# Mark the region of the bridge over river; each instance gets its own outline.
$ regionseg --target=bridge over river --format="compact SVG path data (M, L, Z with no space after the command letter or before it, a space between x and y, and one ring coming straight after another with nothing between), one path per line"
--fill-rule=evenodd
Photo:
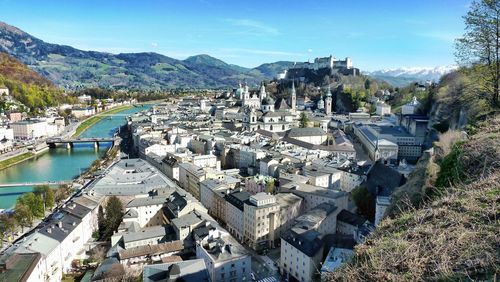
M47 145L52 148L56 147L58 144L62 144L67 146L68 148L72 148L74 144L83 143L93 143L96 148L98 148L100 143L106 142L113 143L114 146L116 139L118 138L112 137L105 137L101 138L65 138L67 139L59 138L48 138L46 141Z

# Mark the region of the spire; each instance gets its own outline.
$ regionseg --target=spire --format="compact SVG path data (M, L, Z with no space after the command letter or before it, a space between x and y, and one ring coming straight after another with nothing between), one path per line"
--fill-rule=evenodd
M265 99L267 95L266 92L264 82L263 83L262 81L261 86L259 94L259 98L261 102Z
M294 80L292 80L292 84L291 97L291 107L292 111L295 111L296 107L296 92L294 82Z

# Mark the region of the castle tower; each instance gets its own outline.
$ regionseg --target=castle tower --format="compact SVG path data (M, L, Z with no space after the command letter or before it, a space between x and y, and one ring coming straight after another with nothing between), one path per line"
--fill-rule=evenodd
M291 110L294 111L296 110L296 101L297 97L296 96L296 92L294 84L294 82L292 79L292 83L291 98Z
M330 86L328 86L328 87L325 100L325 113L326 115L330 115L332 111L332 98Z

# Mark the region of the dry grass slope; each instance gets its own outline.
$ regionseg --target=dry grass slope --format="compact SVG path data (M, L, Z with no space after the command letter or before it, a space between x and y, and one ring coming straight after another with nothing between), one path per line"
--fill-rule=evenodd
M475 183L458 187L440 199L433 202L419 210L402 213L397 218L384 220L379 228L371 239L357 248L355 260L340 271L333 273L331 277L331 281L409 281L454 280L486 278L500 272L500 260L499 255L500 237L498 236L499 224L498 218L499 214L498 205L500 201L500 176L496 174Z
M483 124L479 132L461 145L461 152L458 161L465 177L451 186L439 191L440 195L433 200L427 199L418 207L410 204L383 221L379 227L366 243L356 248L356 255L351 262L329 277L331 281L427 281L494 280L500 272L500 218L500 117L498 116ZM416 186L430 187L432 183L417 181ZM426 166L422 164L420 176L426 175Z

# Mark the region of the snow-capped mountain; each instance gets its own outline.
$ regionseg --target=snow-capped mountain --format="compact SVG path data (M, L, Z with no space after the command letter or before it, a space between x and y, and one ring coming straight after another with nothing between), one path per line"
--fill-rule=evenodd
M392 69L386 69L373 71L369 72L365 72L365 74L384 80L396 86L402 86L415 81L420 82L428 81L432 81L436 82L439 81L440 77L448 73L457 69L457 66L438 66L436 67L404 67Z

